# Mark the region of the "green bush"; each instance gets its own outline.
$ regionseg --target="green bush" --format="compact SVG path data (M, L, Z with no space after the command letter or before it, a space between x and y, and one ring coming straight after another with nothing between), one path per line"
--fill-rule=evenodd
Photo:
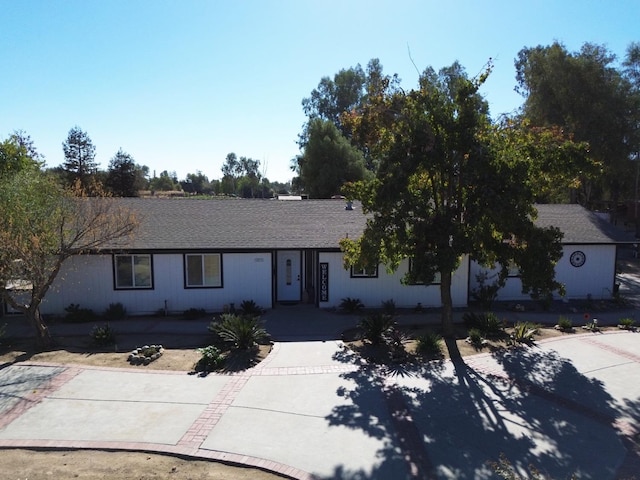
M262 308L257 305L254 300L243 300L240 305L240 311L243 315L252 316L257 316L262 314L263 312Z
M224 358L218 348L212 345L197 349L197 352L201 354L201 357L196 364L196 371L204 371L206 372L215 370L221 368L224 363Z
M126 318L126 309L123 304L118 302L119 303L110 303L108 307L104 313L104 317L108 320L118 320Z
M471 328L468 332L468 338L471 345L478 349L482 349L484 340L482 330L475 328Z
M359 311L364 308L364 304L359 299L347 297L342 299L340 305L339 304L340 309L348 313L355 313Z
M91 331L90 336L94 344L98 346L104 346L111 345L115 344L115 333L108 323L107 323L102 326L95 325Z
M431 332L427 332L417 337L416 352L420 354L427 355L442 355L442 338L439 334Z
M389 315L378 313L374 313L362 318L358 326L361 330L362 334L362 338L369 340L374 345L385 343L385 338L391 331L395 325L393 318Z
M96 315L94 311L90 309L86 308L80 308L79 304L71 304L65 308L66 314L64 318L66 322L75 323L84 323L93 321L96 319Z
M387 332L384 336L383 339L388 346L394 351L396 355L399 354L405 355L406 351L404 345L408 340L408 338L404 331L394 326L392 326Z
M204 309L198 308L188 308L190 309L185 310L183 314L184 318L188 320L195 320L203 317L206 315L206 311Z
M568 331L572 330L572 322L569 318L562 316L558 319L557 327L564 331Z
M476 275L476 280L478 284L478 288L471 290L471 295L480 305L484 309L490 309L497 296L498 292L501 288L498 281L488 283L489 275L487 272L482 272Z
M596 332L600 331L597 319L592 320L594 321L588 322L583 326L583 329L594 332Z
M221 315L220 320L212 322L209 326L209 331L215 333L224 341L232 344L234 348L242 350L247 350L253 347L259 342L267 338L268 334L261 324L260 317L254 316L246 316L227 313Z
M634 328L635 320L631 318L621 318L618 323L620 328L623 329L627 330L631 330Z
M529 343L533 342L534 338L539 332L539 326L534 324L530 322L519 322L514 325L514 330L511 336L511 340L516 343Z
M382 310L384 314L391 315L395 315L396 311L396 307L395 303L393 299L388 299L390 300L383 301L382 304Z
M463 319L466 329L476 329L482 332L483 335L489 337L502 335L504 331L504 322L499 319L497 315L492 312L482 313L478 314L473 312L467 312L463 315Z

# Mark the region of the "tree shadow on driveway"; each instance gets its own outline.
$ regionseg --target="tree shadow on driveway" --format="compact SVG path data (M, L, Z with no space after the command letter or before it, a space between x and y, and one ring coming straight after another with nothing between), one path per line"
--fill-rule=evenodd
M621 414L620 408L598 380L584 376L567 360L554 353L533 348L524 348L495 352L487 363L464 361L450 344L452 362L430 362L393 369L362 364L357 370L341 374L354 388L341 387L335 394L350 400L348 404L335 407L326 419L329 425L358 429L365 435L383 440L384 444L368 471L353 471L339 465L328 479L355 480L393 478L439 478L472 479L498 478L487 462L496 462L503 452L520 475L526 475L530 464L554 478L569 478L573 473L585 479L614 479L627 454L629 444L620 438L613 425ZM335 360L356 365L355 354L345 350L335 355Z

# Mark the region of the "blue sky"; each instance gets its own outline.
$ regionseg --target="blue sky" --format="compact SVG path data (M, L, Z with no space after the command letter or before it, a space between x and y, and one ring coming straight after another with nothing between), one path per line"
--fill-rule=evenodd
M296 141L305 119L300 102L317 86L321 78L358 64L364 67L371 58L379 58L386 74L398 73L406 90L416 86L418 74L410 58L421 70L430 65L437 70L458 60L472 77L480 71L491 56L496 67L483 88L493 116L516 109L523 101L513 90L515 83L514 59L520 49L560 41L574 52L586 41L605 45L621 59L629 43L640 40L640 2L609 0L490 1L262 0L0 0L0 51L2 55L0 79L0 140L19 129L29 133L50 167L60 165L64 159L61 145L71 128L77 125L89 134L96 148L96 159L104 170L119 148L131 154L138 164L149 166L151 172L175 171L180 179L199 170L212 179L221 178L221 167L228 152L261 160L264 175L271 180L286 181L292 177L289 162L299 152Z

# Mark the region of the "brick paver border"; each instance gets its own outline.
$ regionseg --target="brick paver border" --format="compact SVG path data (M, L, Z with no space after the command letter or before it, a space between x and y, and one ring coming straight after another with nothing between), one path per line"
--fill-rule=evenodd
M0 448L30 448L93 449L117 451L137 451L166 454L216 461L255 468L300 480L317 480L314 475L291 466L265 459L240 454L200 448L203 443L252 376L308 375L346 373L361 369L362 365L328 365L300 367L269 367L270 363L280 350L280 344L276 343L268 357L255 367L243 372L225 374L229 380L191 426L176 445L136 442L71 441L49 440L0 440ZM480 374L492 377L514 384L524 391L591 419L616 429L622 437L629 453L619 472L637 472L640 462L640 454L633 438L639 434L635 426L548 391L530 382L508 377L501 368L487 365L482 360L492 354L482 353L463 359L466 365ZM383 394L399 442L404 452L411 478L433 478L433 469L427 451L414 422L404 396L391 379L384 379L384 372L375 373L383 378ZM28 395L0 417L0 428L4 427L65 384L84 370L122 371L131 372L130 368L119 368L73 365L69 365L41 388ZM592 333L582 335L554 337L539 342L544 344L568 339L579 340L640 364L640 355L598 342ZM154 370L144 370L144 373L185 375L185 372ZM23 365L61 367L57 364L41 362L24 362ZM604 335L618 334L627 332L608 332Z

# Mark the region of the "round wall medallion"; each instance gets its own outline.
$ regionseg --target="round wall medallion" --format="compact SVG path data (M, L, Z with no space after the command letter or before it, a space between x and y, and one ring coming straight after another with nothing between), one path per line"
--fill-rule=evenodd
M570 258L570 262L572 266L576 267L580 267L585 264L586 258L585 254L581 251L576 251L571 254Z

